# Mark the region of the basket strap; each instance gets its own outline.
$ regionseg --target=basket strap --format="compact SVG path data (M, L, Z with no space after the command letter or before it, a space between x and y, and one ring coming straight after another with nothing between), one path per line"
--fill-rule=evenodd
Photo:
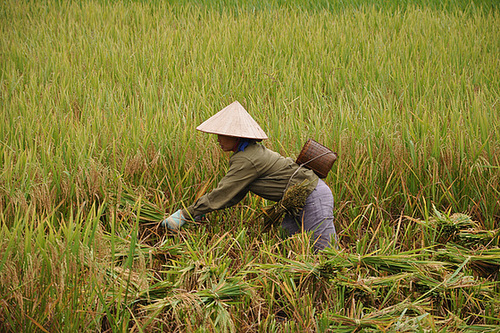
M316 160L316 159L328 154L336 154L332 151L328 151L326 152L325 152L301 164L300 167L301 167L315 160Z

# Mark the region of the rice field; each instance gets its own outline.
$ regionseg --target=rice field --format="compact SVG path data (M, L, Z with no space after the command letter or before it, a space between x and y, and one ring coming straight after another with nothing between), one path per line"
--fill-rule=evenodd
M500 332L500 20L497 1L289 1L55 1L3 1L0 9L0 332ZM198 124L237 99L269 135L265 146L294 158L309 137L335 150L340 156L326 179L336 201L334 216L341 247L314 254L307 233L288 238L279 227L266 228L260 212L272 203L251 194L232 208L206 215L205 220L187 224L180 232L166 232L157 226L164 216L188 204L214 187L225 173L229 157L219 149L214 136L195 131Z

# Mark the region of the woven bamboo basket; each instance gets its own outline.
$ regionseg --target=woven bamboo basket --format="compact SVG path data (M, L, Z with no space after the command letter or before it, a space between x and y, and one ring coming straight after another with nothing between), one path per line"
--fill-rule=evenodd
M337 158L337 153L334 152L312 139L308 139L308 140L303 147L297 158L296 163L300 165L308 168L312 170L321 178L326 178L333 165Z

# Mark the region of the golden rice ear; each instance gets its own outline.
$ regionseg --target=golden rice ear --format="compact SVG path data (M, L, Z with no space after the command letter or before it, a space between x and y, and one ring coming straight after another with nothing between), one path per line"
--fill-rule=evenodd
M260 140L266 139L268 138L266 134L258 124L237 100L220 111L198 126L196 129L203 132L228 136L246 138Z

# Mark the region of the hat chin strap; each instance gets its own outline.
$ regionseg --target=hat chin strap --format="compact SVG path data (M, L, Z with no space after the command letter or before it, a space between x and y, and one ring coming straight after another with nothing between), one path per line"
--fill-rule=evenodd
M239 149L238 148L241 141L241 137L240 139L239 137L233 148L232 149L233 152L235 152Z

